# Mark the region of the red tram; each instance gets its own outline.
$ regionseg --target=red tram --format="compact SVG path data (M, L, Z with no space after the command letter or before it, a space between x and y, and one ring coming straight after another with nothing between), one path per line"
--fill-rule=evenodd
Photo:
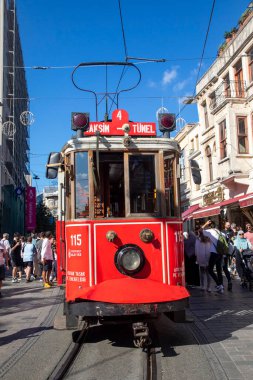
M180 215L179 192L179 147L176 141L168 137L157 137L155 123L129 121L128 113L122 109L115 109L112 114L112 121L90 122L87 114L72 114L72 129L77 129L77 136L68 141L60 153L51 153L48 160L47 171L47 178L55 178L58 173L59 189L59 211L57 225L58 263L58 284L65 284L65 313L68 326L75 325L80 318L90 322L128 319L135 322L134 329L135 339L147 336L146 319L167 312L175 321L177 316L182 315L188 305L189 294L185 288L182 222Z

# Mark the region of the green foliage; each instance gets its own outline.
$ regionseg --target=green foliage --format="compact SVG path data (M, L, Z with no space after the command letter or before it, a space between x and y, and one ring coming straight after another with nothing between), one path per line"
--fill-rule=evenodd
M230 38L232 37L232 33L227 31L224 33L224 38L227 38L225 39Z
M47 230L52 231L53 235L54 234L55 228L55 221L48 207L45 206L44 203L39 203L36 207L36 232L49 231Z
M232 35L237 33L238 29L239 28L233 27L230 32Z
M243 12L243 13L238 21L239 24L243 24L244 21L252 11L252 9L247 9L247 10Z

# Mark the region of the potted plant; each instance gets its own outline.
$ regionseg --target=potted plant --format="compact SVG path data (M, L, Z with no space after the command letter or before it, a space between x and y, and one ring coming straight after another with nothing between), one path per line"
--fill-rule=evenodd
M248 17L251 13L252 11L251 9L247 9L247 10L243 12L243 13L238 21L238 23L241 27L243 25Z
M226 42L229 42L230 41L232 37L232 33L227 31L224 33L224 37L226 40Z
M218 51L218 56L221 56L223 53L226 47L226 44L228 43L225 42L219 46Z
M235 36L238 30L238 28L234 27L233 27L230 32L231 32L233 38Z

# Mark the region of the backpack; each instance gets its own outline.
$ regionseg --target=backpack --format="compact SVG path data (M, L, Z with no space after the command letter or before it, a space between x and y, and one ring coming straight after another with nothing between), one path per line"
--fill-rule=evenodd
M219 235L217 242L217 244L216 249L218 254L224 255L228 255L229 251L229 249L227 241L225 237L221 232L220 234L217 230L217 232Z

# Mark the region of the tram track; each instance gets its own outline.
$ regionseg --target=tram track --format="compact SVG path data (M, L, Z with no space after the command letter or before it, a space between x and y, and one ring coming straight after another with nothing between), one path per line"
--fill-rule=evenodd
M103 379L109 379L108 372L109 367L115 367L118 361L123 365L117 369L118 373L123 373L127 372L131 363L133 364L130 373L122 377L114 376L112 373L110 378L121 379L121 378L135 380L157 380L156 349L150 346L143 349L139 348L135 348L133 344L129 345L129 341L125 343L125 348L122 340L120 343L121 348L116 346L111 342L106 343L106 347L107 355L101 357L98 352L103 352L103 346L105 342L102 333L101 341L96 338L95 329L103 330L104 326L91 327L94 331L91 331L85 327L76 334L76 341L69 345L65 353L47 380L78 379L100 379L97 374L104 371L108 374L103 375ZM91 364L89 354L90 349L87 347L92 343L92 339L96 340L92 346L96 345L97 357ZM80 363L84 367L80 370ZM105 328L108 330L108 326Z

